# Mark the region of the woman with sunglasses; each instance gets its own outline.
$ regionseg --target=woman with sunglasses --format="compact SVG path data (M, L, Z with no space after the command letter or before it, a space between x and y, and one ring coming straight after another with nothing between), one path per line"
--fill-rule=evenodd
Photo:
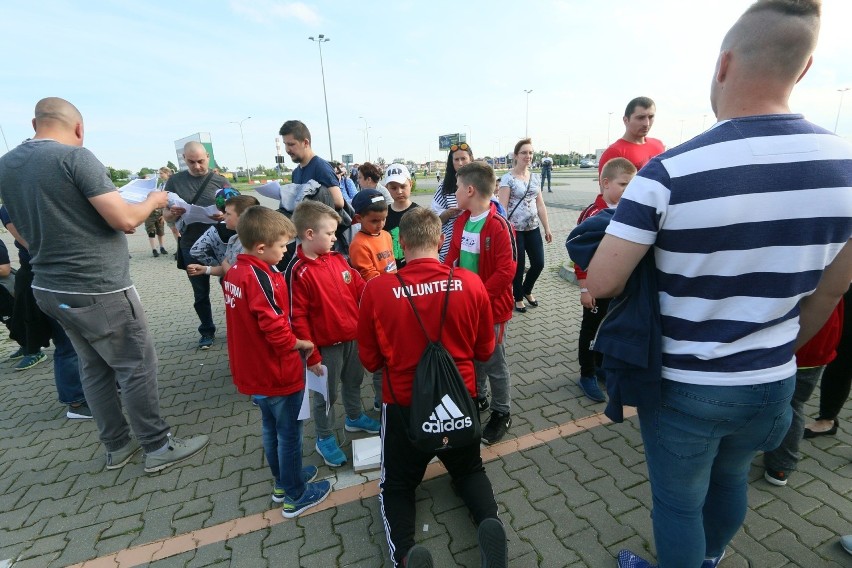
M533 308L539 305L532 293L536 281L544 267L544 248L541 235L540 227L544 227L544 237L547 243L552 243L552 238L546 209L541 191L541 177L530 170L534 152L531 139L526 138L519 141L514 148L514 167L500 179L498 193L498 199L508 212L507 219L514 225L518 254L518 264L513 286L516 311L525 313L527 309L523 299ZM524 277L525 261L525 252L530 260L530 268Z
M463 166L473 161L473 151L467 143L452 144L448 156L444 179L439 184L430 207L440 218L442 225L442 232L445 238L439 253L439 257L442 263L448 251L453 234L454 219L462 212L458 207L455 194L457 187L456 171Z

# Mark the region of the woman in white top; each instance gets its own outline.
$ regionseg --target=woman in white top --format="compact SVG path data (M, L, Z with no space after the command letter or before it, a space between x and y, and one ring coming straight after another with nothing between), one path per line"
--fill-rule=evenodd
M515 229L518 255L517 271L513 283L513 290L516 311L525 313L527 309L523 299L532 307L537 307L538 303L532 294L535 283L544 268L544 248L540 228L544 228L544 240L548 243L553 242L546 209L541 192L541 177L530 170L534 152L531 139L527 138L516 143L514 150L514 167L500 179L498 193L498 199L507 212L507 217ZM524 277L525 261L525 252L530 260L530 268Z

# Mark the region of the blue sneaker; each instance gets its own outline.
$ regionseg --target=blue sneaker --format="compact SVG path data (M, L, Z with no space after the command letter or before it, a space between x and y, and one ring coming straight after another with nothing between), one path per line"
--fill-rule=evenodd
M25 355L23 347L19 347L15 352L8 356L8 360L10 361L22 359Z
M651 564L647 561L631 552L628 550L624 549L618 552L618 568L656 568L656 566Z
M315 445L316 450L321 454L326 465L333 467L340 467L348 462L345 455L339 447L335 436L331 434L328 438L318 439Z
M324 501L331 491L331 483L327 480L313 483L308 483L305 491L299 499L295 500L285 496L282 507L282 514L284 518L294 518L307 509L316 505Z
M597 377L593 376L589 377L585 377L581 376L578 383L585 396L594 402L605 402L606 399L598 384Z
M198 348L202 350L207 350L213 345L214 341L214 336L208 335L203 335L199 340L198 344Z
M35 354L24 356L20 361L14 368L17 372L18 371L26 370L35 366L40 363L46 359L46 353L40 351Z
M700 568L716 568L721 561L725 556L725 551L719 556L720 557L705 559Z
M303 467L302 472L303 481L307 484L314 480L318 473L318 467L311 465ZM286 491L282 488L274 487L271 497L272 501L278 503L282 503L286 496Z
M373 434L378 434L380 431L380 426L379 422L369 417L363 412L356 420L352 420L347 417L345 421L345 430L348 432L357 432L361 431Z

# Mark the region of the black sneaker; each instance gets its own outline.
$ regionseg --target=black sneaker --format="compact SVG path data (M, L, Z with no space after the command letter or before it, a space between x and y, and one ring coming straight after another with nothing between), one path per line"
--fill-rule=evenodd
M788 479L786 472L766 469L764 473L764 479L769 483L773 485L781 487L786 486Z
M502 523L497 518L489 518L481 522L478 528L478 539L480 548L481 566L489 568L508 568L508 551L505 530Z
M159 251L158 253L157 249L152 249L152 253L154 258L159 257Z
M409 551L405 558L403 565L406 568L433 568L433 560L430 552L423 545L414 545Z
M491 407L487 397L482 397L477 397L475 400L477 410L481 413L486 411Z
M164 255L168 254L168 252L164 247L160 247L160 254Z
M487 445L491 445L500 441L506 434L512 423L511 417L509 413L503 414L493 410L491 416L487 424L483 429L482 436L482 442Z

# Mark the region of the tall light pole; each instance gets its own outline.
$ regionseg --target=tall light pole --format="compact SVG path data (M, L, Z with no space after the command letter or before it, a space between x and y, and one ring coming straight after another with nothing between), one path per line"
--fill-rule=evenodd
M251 183L251 173L249 168L249 164L246 151L243 132L242 123L251 118L251 116L249 116L244 119L240 121L231 121L228 123L238 124L240 131L242 144L244 152L244 157L246 164L246 168L248 176L249 183Z
M370 156L369 145L369 131L368 133L369 127L366 118L362 116L358 117L364 120L365 127L364 132L365 130L366 149L367 159L368 162L371 162Z
M321 47L322 43L329 42L331 39L326 37L320 33L316 39L312 35L308 39L317 43L319 48L323 89L325 108L327 123L327 127L329 143L330 159L334 161L334 156L332 146L332 142L330 130L330 124L327 101L325 78L324 77L324 68L322 56L322 51Z
M843 98L846 92L850 90L850 87L839 89L836 90L841 94L839 103L837 115L834 130L834 132L836 135L839 122L840 115L843 102Z
M607 137L605 145L609 146L610 142L611 122L611 117L613 113L613 111L609 111L608 114L608 124Z
M532 91L532 89L526 90L525 88L524 92L526 93L526 119L525 134L525 138L529 137L528 136L528 129L529 107L529 95Z

